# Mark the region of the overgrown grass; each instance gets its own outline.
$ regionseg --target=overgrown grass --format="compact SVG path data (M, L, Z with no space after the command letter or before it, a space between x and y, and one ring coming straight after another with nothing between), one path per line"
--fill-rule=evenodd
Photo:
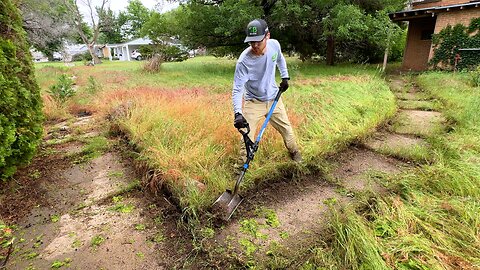
M233 166L238 157L241 136L232 126L231 91L235 60L209 57L198 57L179 63L164 63L160 72L156 74L143 73L139 62L109 62L93 67L78 66L70 67L65 71L63 67L39 67L38 76L51 76L59 70L74 75L78 91L69 108L85 106L87 110L106 114L122 103L127 112L118 121L118 125L140 152L139 158L158 172L158 180L167 183L174 195L179 199L182 206L192 214L207 208L223 191L233 185ZM282 96L303 152L306 167L314 166L325 154L334 152L352 141L369 133L381 122L392 115L395 109L393 96L387 86L374 67L349 65L330 67L313 63L303 63L295 59L288 59L292 87ZM286 170L300 170L289 159L279 134L269 126L260 145L260 149L244 182L244 189L254 188L256 183L280 176ZM98 90L93 94L88 90L92 80L98 83ZM42 88L47 88L53 83L43 78Z
M142 87L133 91L109 92L102 100L113 100L115 104L130 101L129 117L120 120L120 126L130 137L131 141L141 149L141 156L150 166L160 171L162 176L161 180L167 183L180 200L182 206L194 213L207 207L226 189L233 184L233 167L238 155L240 143L240 134L232 127L231 90L231 79L234 61L229 60L217 60L220 61L204 64L196 61L183 63L182 71L200 75L205 86L201 88L174 89ZM283 96L303 152L306 166L313 165L326 154L336 151L351 141L370 132L381 122L394 113L394 99L383 80L375 75L375 70L361 69L354 76L349 68L334 68L338 74L333 76L320 74L324 69L326 74L334 72L323 66L292 64L294 72L298 77L292 80L292 87ZM280 136L269 126L260 145L260 149L245 180L245 188L253 188L256 183L277 177L285 170L293 170L295 166L289 159ZM178 82L174 77L169 78L174 88ZM170 71L179 72L173 65ZM374 106L379 103L386 106ZM169 72L167 67L163 72Z
M431 157L434 162L409 171L396 177L389 178L388 186L391 192L388 196L377 197L374 204L371 200L362 204L369 208L361 207L357 213L349 212L334 212L340 218L335 218L331 230L334 237L333 243L312 249L327 250L329 255L313 253L305 264L314 268L323 266L327 263L338 265L340 269L379 269L381 263L392 269L478 269L480 265L480 187L480 123L480 113L478 109L480 98L480 92L470 86L468 74L432 73L421 74L418 78L418 84L436 98L442 101L445 115L455 123L451 132L438 134L428 140L433 150ZM378 262L377 266L370 268L365 266L365 254L375 254L369 259L367 263ZM346 237L347 228L351 228L350 237ZM350 256L335 256L335 254L349 254ZM363 236L359 239L353 236L358 234ZM377 254L382 255L380 263ZM355 253L356 249L364 251Z
M416 144L418 145L413 145L407 148L403 146L388 146L386 145L375 150L377 152L385 155L394 157L399 159L408 161L412 161L419 164L429 163L433 161L431 157L432 151L428 145L424 144Z

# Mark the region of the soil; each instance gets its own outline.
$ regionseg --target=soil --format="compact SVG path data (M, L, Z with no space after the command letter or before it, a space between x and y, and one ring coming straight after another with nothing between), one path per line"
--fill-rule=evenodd
M189 240L190 236L176 226L179 215L175 207L164 198L155 197L147 191L141 191L139 186L129 189L135 181L140 180L133 167L132 162L117 149L111 148L92 160L78 164L78 158L84 146L82 138L100 136L99 130L92 131L90 126L96 121L90 117L81 117L70 123L47 124L45 140L37 155L29 166L18 170L13 181L2 184L0 196L1 207L0 214L2 220L17 226L15 234L17 238L16 247L7 264L7 269L50 269L54 263L65 264L70 269L170 269L174 266L183 264L184 256L188 256ZM53 138L61 143L51 143ZM78 135L71 134L74 129ZM186 252L174 252L182 249Z
M193 241L177 208L163 195L154 195L140 185L131 184L142 178L136 172L132 162L118 146L116 139L109 138L112 146L97 157L85 162L77 162L85 143L85 138L100 136L105 133L99 127L108 126L92 116L82 116L73 121L48 124L43 144L32 164L19 170L13 180L0 186L0 217L10 224L17 224L16 234L18 239L15 251L7 264L8 269L50 269L53 263L63 263L70 269L220 269L243 267L253 257L259 262L266 260L266 254L274 250L272 246L280 247L283 256L293 258L316 242L324 240L329 227L330 209L356 203L358 194L372 191L376 193L385 191L383 184L371 176L380 173L390 175L402 172L413 165L376 153L375 149L386 145L409 148L413 145L427 143L413 134L401 134L389 131L388 127L374 134L367 144L368 148L354 145L327 160L331 167L330 171L306 176L294 176L265 184L246 194L241 194L246 197L229 222L216 224L213 236L198 243ZM440 113L411 110L403 110L398 113L412 120L404 125L409 127L434 128L430 123L442 120ZM405 92L405 81L400 77L394 77L390 80L394 94L400 91ZM406 93L413 96L422 94L416 86L409 86ZM247 251L247 243L252 243L257 250L252 254ZM197 253L199 244L203 252ZM397 119L392 120L392 125L396 124Z
M380 131L373 135L371 139L364 143L368 148L373 150L378 151L386 147L393 148L400 148L402 147L409 148L417 146L425 146L426 142L422 139L415 136L410 135L406 134L401 134L389 133L384 131Z
M334 170L332 175L341 182L344 187L352 191L360 191L371 190L376 193L384 191L384 189L381 184L371 180L369 176L370 173L379 172L390 175L399 173L409 166L403 162L396 159L384 156L373 151L357 147L352 147L346 151L339 154L336 161L337 168Z

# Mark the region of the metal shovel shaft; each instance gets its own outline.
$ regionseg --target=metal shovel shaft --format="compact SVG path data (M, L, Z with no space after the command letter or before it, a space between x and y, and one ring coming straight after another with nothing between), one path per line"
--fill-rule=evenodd
M238 190L247 170L248 170L250 161L253 160L254 154L258 148L259 143L262 137L270 119L281 95L282 91L278 91L264 122L256 139L252 147L253 148L251 154L247 154L247 160L243 166L243 168L237 180L233 191L227 190L213 203L213 208L220 208L214 212L222 212L222 218L226 221L228 221L244 198L238 194ZM249 128L246 133L239 130L245 138L250 130ZM248 147L248 145L245 146Z

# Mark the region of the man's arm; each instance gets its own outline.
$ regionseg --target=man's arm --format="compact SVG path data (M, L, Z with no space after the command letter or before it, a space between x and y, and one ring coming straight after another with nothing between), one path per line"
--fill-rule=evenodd
M233 105L234 113L242 113L242 104L244 92L244 86L245 84L248 80L248 71L244 64L240 62L237 62L234 77L232 96Z
M287 78L289 78L289 76L286 61L282 53L281 48L281 47L278 41L277 40L278 48L277 67L278 67L280 74L280 75L282 79Z

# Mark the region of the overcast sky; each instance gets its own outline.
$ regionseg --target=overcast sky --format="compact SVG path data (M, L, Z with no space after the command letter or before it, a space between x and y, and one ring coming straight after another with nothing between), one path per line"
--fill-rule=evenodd
M157 1L155 0L140 0L143 4L145 6L150 9L153 9L157 3L161 6L162 6L162 12L168 11L169 10L178 6L178 3L172 3L168 1L164 0ZM125 10L128 4L128 0L109 0L109 3L112 10L117 11ZM101 2L102 1L96 0L97 1Z
M178 7L178 3L175 2L173 3L166 0L140 0L143 4L143 5L149 9L160 8L162 9L157 9L158 11L165 12L177 7ZM118 14L119 11L125 10L128 5L128 0L108 0L108 5L112 10ZM85 18L89 18L89 10L86 5L82 4L87 1L81 0L76 2L80 3L79 4L80 11L84 14ZM103 0L91 0L95 5L100 6L102 1Z

